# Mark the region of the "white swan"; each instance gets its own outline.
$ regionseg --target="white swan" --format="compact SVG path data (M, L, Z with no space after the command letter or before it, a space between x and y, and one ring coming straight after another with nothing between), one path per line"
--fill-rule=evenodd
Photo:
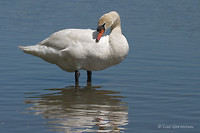
M65 29L54 33L49 37L42 41L36 45L30 46L18 46L26 53L31 54L39 57L50 63L56 64L57 65L64 70L68 72L75 72L75 77L77 83L80 74L78 70L87 70L88 74L88 82L91 82L91 71L103 70L104 69L117 64L121 62L126 56L128 54L129 48L128 42L121 32L121 24L119 15L116 11L112 11L106 14L99 18L97 31L89 29ZM110 35L106 35L104 32L110 28Z

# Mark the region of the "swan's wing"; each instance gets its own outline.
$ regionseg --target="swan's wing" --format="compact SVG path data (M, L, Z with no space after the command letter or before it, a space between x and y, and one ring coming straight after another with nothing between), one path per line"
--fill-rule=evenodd
M49 47L50 47L57 50L61 50L65 49L69 47L73 47L78 44L92 44L96 43L96 37L98 33L94 30L88 29L65 29L54 33L49 37L39 43L39 45L43 45Z

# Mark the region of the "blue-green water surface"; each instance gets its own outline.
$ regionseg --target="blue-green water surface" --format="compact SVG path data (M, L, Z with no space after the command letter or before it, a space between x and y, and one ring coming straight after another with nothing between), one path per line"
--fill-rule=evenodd
M169 0L165 1L157 0L126 0L122 1L118 0L102 1L83 0L67 1L39 0L35 1L25 0L21 0L15 1L11 0L1 1L0 2L0 130L4 133L49 133L107 132L144 133L197 133L200 129L200 108L199 104L200 100L200 1L196 0ZM77 91L74 87L74 73L66 73L56 66L45 62L39 58L25 54L16 47L22 45L31 45L36 44L58 30L70 28L96 29L98 20L100 16L112 10L116 10L120 14L122 23L122 31L129 43L130 49L128 56L121 64L114 66L102 71L93 72L93 81L92 85L86 85L86 72L81 71L80 82L80 90Z

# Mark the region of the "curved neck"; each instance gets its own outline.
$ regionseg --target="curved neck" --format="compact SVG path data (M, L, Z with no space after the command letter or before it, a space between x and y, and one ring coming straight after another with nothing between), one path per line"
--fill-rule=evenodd
M119 23L115 24L115 22L110 28L110 33L113 32L115 32L122 33L121 26L121 24Z
M110 33L113 32L117 32L121 34L122 34L121 27L122 26L118 26L114 27L111 27L111 29Z
M121 28L121 23L120 18L117 18L113 24L110 28L111 28L111 31L109 32L116 31L120 33L122 33Z

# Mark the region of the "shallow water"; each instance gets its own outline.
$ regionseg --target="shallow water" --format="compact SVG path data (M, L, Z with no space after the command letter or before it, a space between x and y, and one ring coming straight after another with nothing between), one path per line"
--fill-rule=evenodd
M58 89L48 89L48 91L52 91L51 93L45 94L39 96L33 97L29 97L24 103L35 105L27 109L35 115L39 115L50 120L46 123L52 131L75 132L92 132L99 131L99 132L103 130L105 132L125 130L123 126L128 124L128 118L127 105L121 101L122 96L112 95L120 92L116 92L107 90L102 90L100 86L89 86L83 87L79 90L75 90L74 86L68 87Z
M83 1L79 2L38 0L37 2L21 0L17 1L6 0L8 1L0 1L0 50L0 108L0 126L1 132L9 133L18 132L23 133L30 132L54 132L65 133L72 132L128 132L154 133L158 132L175 133L197 133L200 129L200 109L199 105L200 97L200 21L200 2L196 0L189 1L185 0L181 0L157 1L153 0L145 1L134 0L130 1ZM61 70L55 65L49 64L38 58L23 53L16 47L20 45L30 45L35 44L47 37L54 32L66 28L89 28L96 29L98 18L103 14L112 10L117 10L121 17L123 33L128 40L130 47L129 55L122 63L102 71L93 72L93 82L91 86L86 84L86 72L81 71L80 84L80 91L74 87L74 74L65 72Z

